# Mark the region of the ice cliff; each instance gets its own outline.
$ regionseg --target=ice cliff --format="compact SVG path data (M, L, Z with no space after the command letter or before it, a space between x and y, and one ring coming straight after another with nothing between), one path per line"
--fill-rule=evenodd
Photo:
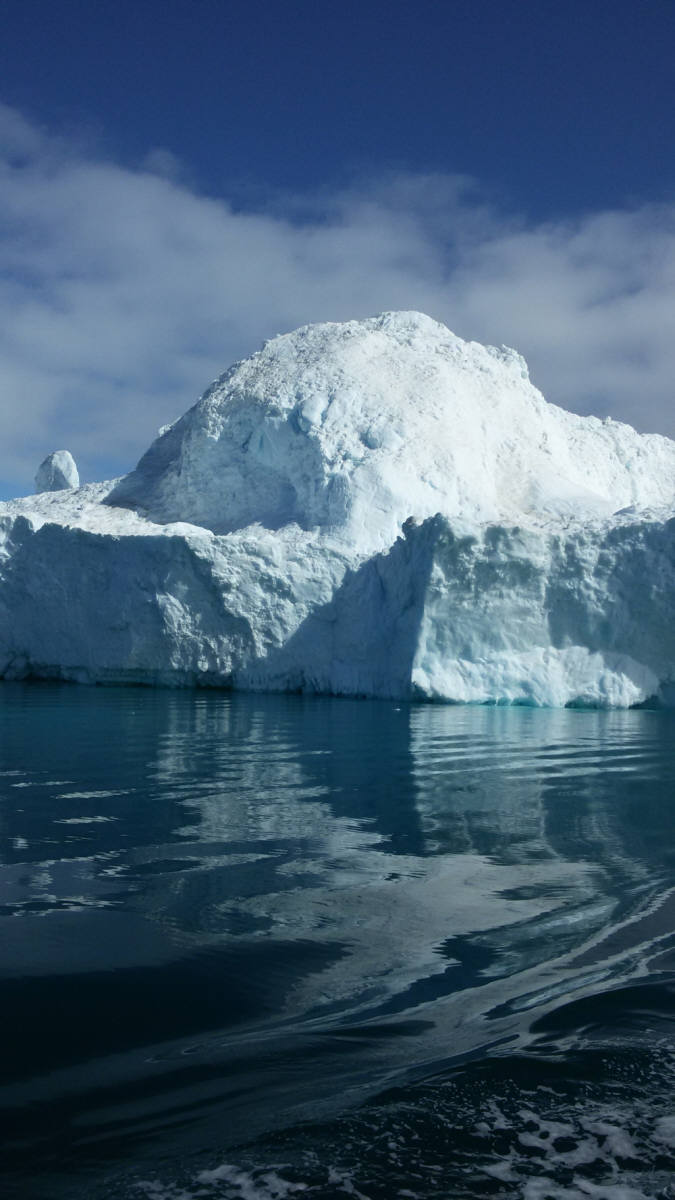
M483 702L628 705L652 699L675 703L675 442L607 420L579 417L548 404L532 384L518 353L464 341L421 313L389 313L369 320L309 326L267 342L260 352L229 369L179 421L163 430L132 473L115 482L49 492L0 505L0 675L105 682L199 684Z

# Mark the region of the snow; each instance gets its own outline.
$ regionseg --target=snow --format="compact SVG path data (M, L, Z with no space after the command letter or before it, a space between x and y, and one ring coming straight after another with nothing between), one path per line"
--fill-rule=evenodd
M53 452L47 456L39 466L35 479L35 491L39 493L79 487L79 475L74 459L68 450Z
M182 419L165 431L110 497L114 504L133 504L157 522L187 520L222 534L259 522L273 529L295 520L302 528L339 531L366 550L390 545L408 515L422 520L437 513L479 521L514 521L539 510L561 515L578 511L608 513L625 506L672 502L675 446L664 437L638 437L628 426L575 416L547 403L529 381L524 361L516 352L463 341L440 324L418 313L391 313L357 323L311 325L267 343L259 353L229 369Z
M200 684L463 701L626 706L654 697L675 702L675 503L675 442L610 421L580 417L548 404L529 380L526 364L516 352L463 341L437 322L418 313L389 313L363 321L309 326L267 342L257 354L229 369L180 420L164 428L133 472L118 481L38 495L0 505L0 675L179 685Z

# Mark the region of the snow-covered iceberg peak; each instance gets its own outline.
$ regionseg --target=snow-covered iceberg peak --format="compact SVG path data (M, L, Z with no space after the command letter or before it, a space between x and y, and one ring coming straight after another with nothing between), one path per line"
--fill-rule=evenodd
M626 425L573 415L547 403L529 380L526 365L517 352L464 341L432 318L413 312L397 312L359 321L310 325L267 342L259 352L229 369L184 417L162 433L133 470L113 491L107 503L132 507L158 523L185 521L224 534L256 523L273 530L291 523L341 536L367 551L389 545L409 516L420 522L435 513L471 521L522 521L535 514L600 516L628 506L641 507L671 503L675 489L675 444L659 436L641 436Z

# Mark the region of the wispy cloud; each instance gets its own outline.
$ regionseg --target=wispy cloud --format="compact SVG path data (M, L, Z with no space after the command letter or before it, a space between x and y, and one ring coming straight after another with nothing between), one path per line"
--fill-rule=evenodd
M71 448L86 479L129 470L161 424L178 416L233 359L254 350L264 338L306 322L364 316L390 308L418 308L442 320L464 337L516 346L529 360L533 378L549 398L579 411L609 413L645 429L675 434L672 398L675 373L675 206L597 213L574 222L534 227L490 204L477 185L463 177L393 175L383 180L368 180L336 196L272 197L249 208L200 195L171 155L155 147L137 170L97 158L88 150L42 132L15 111L0 106L0 473L6 495L30 491L37 463L52 449Z

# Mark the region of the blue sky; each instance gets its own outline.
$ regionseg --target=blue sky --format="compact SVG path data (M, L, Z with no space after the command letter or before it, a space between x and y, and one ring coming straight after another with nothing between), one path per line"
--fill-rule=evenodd
M178 416L234 357L253 351L264 338L309 320L342 319L391 308L423 308L466 337L518 346L547 397L583 412L610 413L646 429L675 434L673 407L675 284L675 5L672 0L500 0L402 3L246 0L67 0L3 0L0 66L0 496L29 491L38 462L51 449L70 447L87 479L129 470L159 425Z

